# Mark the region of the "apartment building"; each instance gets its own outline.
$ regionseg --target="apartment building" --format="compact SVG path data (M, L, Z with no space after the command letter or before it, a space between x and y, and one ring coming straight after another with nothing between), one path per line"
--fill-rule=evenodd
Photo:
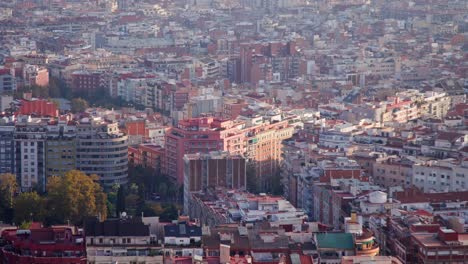
M99 118L83 118L77 125L76 131L77 143L77 147L76 168L88 174L97 174L100 178L100 182L106 186L117 184L125 184L128 180L128 137L118 129L118 123L105 121Z
M31 86L35 85L40 86L47 86L49 83L49 72L47 68L45 68L35 65L25 65L23 71L23 76L24 84L27 86Z
M15 169L18 179L18 181L22 191L28 191L36 187L41 190L45 190L46 182L45 166L46 160L45 144L47 137L47 130L45 124L40 120L24 116L19 118L15 125L14 135L15 149Z
M8 263L34 263L65 264L83 264L88 263L86 260L86 244L84 240L84 235L83 231L73 226L61 226L43 227L37 223L33 223L31 227L27 229L15 229L17 228L5 229L1 234L2 239L8 246L0 249L0 256L2 256L2 261Z
M17 86L16 85L16 79L14 75L14 70L8 69L0 69L0 91L3 95L4 92L11 92L16 91Z
M449 159L446 160L432 160L425 162L418 163L413 165L413 176L412 183L415 187L419 188L425 192L445 192L464 191L468 189L468 161L459 162Z
M412 163L408 160L404 160L398 157L394 156L389 157L377 158L375 163L373 164L372 177L374 183L385 188L388 188L396 186L407 187L412 184L412 172L413 174Z
M15 128L13 124L9 123L10 124L4 124L0 125L0 173L15 173L15 149L14 132Z
M241 155L232 155L228 152L211 152L206 154L186 154L184 157L184 211L188 213L188 200L191 192L202 192L208 189L214 189L219 187L231 189L246 189L247 180L246 177L246 161Z
M287 120L278 121L264 120L263 116L242 120L225 120L211 117L190 119L180 121L177 126L170 129L166 134L166 173L176 178L178 183L183 183L183 157L185 154L204 153L220 150L227 151L233 154L239 154L244 155L253 166L262 186L267 185L267 178L277 172L281 158L281 141L292 136L294 128L290 126Z
M164 157L165 151L161 146L154 144L139 144L141 145L128 146L129 164L136 166L141 166L147 168L151 168L159 173L164 162Z
M86 233L86 253L88 263L98 264L113 263L132 263L159 264L163 264L163 254L160 246L157 244L156 235L151 233L149 225L143 222L142 218L129 218L122 216L121 218L113 219L108 219L101 222L97 219L89 219L85 222L84 229Z
M20 116L16 122L11 121L0 126L0 173L15 173L18 178L18 182L22 190L27 191L35 188L44 192L47 182L47 177L55 175L59 176L72 169L78 169L88 174L97 174L104 185L121 184L127 182L128 172L128 149L127 136L120 132L116 123L111 123L97 119L70 120L66 117L61 117L57 119L49 118L40 119L27 116Z
M77 145L76 136L76 126L75 122L64 119L50 122L47 126L46 142L45 143L46 167L45 169L47 177L52 176L61 176L71 170L75 169L76 163L76 143Z

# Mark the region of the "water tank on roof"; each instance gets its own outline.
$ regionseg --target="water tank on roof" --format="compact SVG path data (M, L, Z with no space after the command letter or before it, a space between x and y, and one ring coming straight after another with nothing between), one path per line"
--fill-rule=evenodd
M379 191L372 192L374 193L369 194L369 201L372 203L385 203L387 200L387 193Z

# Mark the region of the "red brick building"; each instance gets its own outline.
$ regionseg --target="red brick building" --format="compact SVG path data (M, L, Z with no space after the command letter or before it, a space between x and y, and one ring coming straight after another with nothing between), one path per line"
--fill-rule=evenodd
M161 168L161 164L164 163L164 158L165 152L163 148L157 145L151 144L141 144L136 146L129 146L128 151L129 163L135 166L139 165L143 167L148 167L153 169L158 172Z
M101 72L78 71L71 74L71 87L73 91L78 92L90 93L95 91L102 87L102 83L103 75Z

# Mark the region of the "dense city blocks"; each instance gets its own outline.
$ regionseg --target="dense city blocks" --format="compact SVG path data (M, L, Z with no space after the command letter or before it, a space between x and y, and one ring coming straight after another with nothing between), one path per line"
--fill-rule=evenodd
M0 2L0 264L348 264L468 264L468 0L4 0Z

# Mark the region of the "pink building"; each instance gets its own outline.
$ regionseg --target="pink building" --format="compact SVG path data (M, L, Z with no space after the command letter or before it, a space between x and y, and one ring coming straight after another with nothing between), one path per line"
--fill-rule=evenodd
M211 117L200 118L181 120L176 127L171 128L166 134L166 163L165 172L170 176L177 180L178 183L182 184L184 179L184 171L183 173L184 163L183 158L185 154L206 153L213 151L222 150L237 154L243 153L242 149L244 134L234 125L242 125L233 121L220 119Z
M26 65L23 70L23 75L24 81L26 86L31 86L35 85L44 87L49 85L49 72L46 68L42 68L38 66L32 65Z

